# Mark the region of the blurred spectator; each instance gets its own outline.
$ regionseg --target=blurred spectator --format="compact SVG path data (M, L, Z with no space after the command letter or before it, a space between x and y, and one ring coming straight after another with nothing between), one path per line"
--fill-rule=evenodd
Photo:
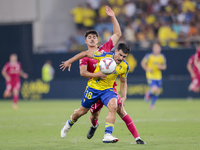
M176 19L172 25L172 28L175 33L179 35L181 31L181 26Z
M93 28L99 32L99 36L100 44L108 39L112 30L112 25L105 12L105 5L110 5L118 19L123 34L122 38L136 49L145 48L149 48L153 45L150 44L155 41L159 41L161 45L168 48L187 47L195 46L199 42L200 30L199 24L200 20L200 0L106 0L97 0L97 2L93 0L86 0L87 7L85 13L82 11L82 16L85 14L82 24L85 20L90 25L85 28L78 24L82 31ZM77 31L77 36L70 40L68 42L70 46L70 51L76 50L81 51L86 45L78 41L82 41L79 33ZM98 20L96 20L96 15L99 15ZM99 12L94 15L94 11Z
M149 14L146 18L145 17L146 23L150 25L155 23L156 22L156 18L154 14Z
M186 22L182 22L184 23L181 25L181 31L184 35L188 35L190 27Z
M178 48L179 46L177 42L177 41L179 37L177 33L172 30L172 27L170 33L167 34L169 34L168 45L170 48Z
M73 8L70 13L72 16L73 14L74 20L75 25L76 23L76 28L80 30L81 29L83 28L83 13L82 13L84 9L81 3L79 3L77 7Z
M135 43L136 41L135 32L132 27L132 23L130 22L129 22L126 27L124 31L124 36L125 42L126 40L129 45L132 43Z
M121 11L121 7L119 5L115 4L113 4L112 9L115 14L116 18L117 17L121 14L119 13L123 13Z
M42 80L45 82L50 82L54 77L55 71L53 67L52 68L52 64L51 60L47 60L43 66L42 69Z
M103 29L103 41L100 42L104 43L102 42L107 42L110 38L112 36L112 32L109 31L105 29Z
M111 4L109 5L115 5L116 4L118 6L122 6L124 4L124 0L109 0L107 1Z
M200 10L200 0L195 0L196 5L196 9Z
M102 1L98 11L99 17L99 22L106 22L107 18L107 16L105 6L108 4L104 1Z
M165 12L163 11L165 11L165 7L167 6L169 0L160 0L161 11Z
M95 10L96 14L97 16L98 14L98 8L100 7L101 1L102 0L88 0L85 2L89 3L92 9Z
M158 38L161 44L161 46L167 46L167 42L170 38L169 37L171 30L170 26L165 22L162 22L162 25L159 29L158 34Z
M153 0L153 2L152 9L153 13L159 12L161 8L159 1L160 0Z
M195 22L191 22L190 25L189 29L188 36L192 36L196 34L197 32L197 30Z
M94 28L95 23L96 13L91 7L90 4L86 4L86 9L85 7L82 13L83 15L83 25L85 28L85 30L89 30Z
M128 0L124 7L124 13L127 20L128 21L132 20L134 18L132 18L136 12L136 7L133 1L129 0L129 2Z
M187 13L189 11L194 12L196 7L196 4L193 2L189 0L183 0L182 5L182 9L183 13Z

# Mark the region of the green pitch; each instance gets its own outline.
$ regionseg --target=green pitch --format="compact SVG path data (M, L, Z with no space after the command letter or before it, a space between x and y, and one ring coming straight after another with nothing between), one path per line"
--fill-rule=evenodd
M18 110L12 110L12 100L0 101L0 150L48 150L58 150L62 149L73 150L119 150L117 149L126 150L132 149L135 150L180 150L196 150L200 149L200 99L189 101L186 99L168 99L170 100L162 99L158 100L155 110L150 110L149 105L142 100L134 100L128 99L125 104L125 108L135 123L141 138L148 144L144 145L136 145L134 139L126 127L125 123L117 116L113 134L120 139L118 143L105 144L101 142L104 134L105 119L108 110L105 106L101 113L99 120L100 125L97 130L93 138L89 140L86 137L88 131L91 125L89 117L90 113L87 114L78 120L78 121L71 129L65 139L60 138L60 131L66 121L75 109L79 108L80 104L80 100L71 100L69 101L65 100L31 101L19 101Z

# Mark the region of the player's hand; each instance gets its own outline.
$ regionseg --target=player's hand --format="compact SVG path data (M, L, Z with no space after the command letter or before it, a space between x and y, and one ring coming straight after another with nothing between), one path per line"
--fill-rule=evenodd
M106 14L111 17L114 16L115 16L115 14L112 9L108 6L104 7L106 8Z
M29 78L28 77L28 74L26 73L24 73L22 77L25 79Z
M104 79L108 76L104 74L100 71L96 73L95 72L95 77L99 78Z
M121 107L124 107L124 103L126 99L127 98L123 98L123 96L120 101L121 103Z
M71 65L71 63L67 60L68 61L63 61L60 65L60 69L62 69L62 71L64 71L67 67L69 72L70 71Z
M149 68L145 71L152 73L152 69L150 68Z

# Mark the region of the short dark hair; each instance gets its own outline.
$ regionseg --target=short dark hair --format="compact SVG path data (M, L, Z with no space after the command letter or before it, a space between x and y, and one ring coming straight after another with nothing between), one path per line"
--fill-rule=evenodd
M95 34L97 37L97 39L99 35L97 31L95 30L88 30L87 32L86 30L84 37L85 35L85 40L89 34Z
M128 45L124 43L119 43L117 49L118 51L121 50L124 52L122 53L129 54L131 50L130 49Z

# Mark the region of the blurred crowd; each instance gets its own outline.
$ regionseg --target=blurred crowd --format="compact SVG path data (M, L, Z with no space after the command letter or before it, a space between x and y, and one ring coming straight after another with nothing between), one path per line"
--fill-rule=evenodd
M81 51L87 49L85 42L84 33L86 30L93 29L97 30L100 36L99 38L100 44L105 43L109 39L113 32L113 28L112 26L111 19L106 15L105 10L106 5L110 6L113 10L119 22L122 32L122 37L120 41L126 42L130 45L133 50L140 50L150 48L155 41L160 42L163 48L171 49L176 48L188 48L195 47L199 44L200 38L200 0L87 0L82 3L80 3L74 8L72 8L71 13L74 19L74 24L76 25L76 29L77 33L69 38L66 42L66 46L69 52L72 51Z

